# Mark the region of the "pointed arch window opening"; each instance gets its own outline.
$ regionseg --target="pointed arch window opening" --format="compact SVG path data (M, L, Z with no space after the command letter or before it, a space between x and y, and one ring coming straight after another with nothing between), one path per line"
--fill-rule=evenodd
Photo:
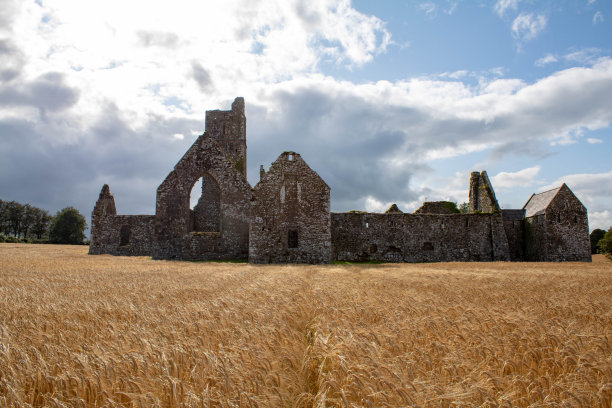
M221 191L218 183L213 176L208 173L204 173L194 184L191 190L189 199L190 207L190 228L192 232L221 232Z

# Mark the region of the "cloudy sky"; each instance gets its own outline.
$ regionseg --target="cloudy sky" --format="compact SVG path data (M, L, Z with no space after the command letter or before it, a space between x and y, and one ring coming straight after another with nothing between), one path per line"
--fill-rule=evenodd
M283 150L296 150L327 182L332 190L332 210L384 210L395 201L403 211L413 211L425 200L466 201L470 171L487 169L502 208L521 208L532 194L567 183L589 209L590 229L612 226L612 2L608 0L395 1L339 0L179 0L167 1L135 0L0 0L0 199L26 202L53 212L71 204L89 217L103 183L108 183L122 214L154 214L156 188L199 134L203 132L205 110L228 109L235 96L244 96L247 107L248 174L252 186L258 181L260 163L269 166Z

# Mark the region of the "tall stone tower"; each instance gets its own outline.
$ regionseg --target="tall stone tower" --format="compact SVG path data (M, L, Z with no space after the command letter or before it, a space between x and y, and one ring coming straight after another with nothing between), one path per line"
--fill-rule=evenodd
M225 151L237 170L247 177L247 157L246 134L246 126L245 105L244 98L238 96L232 104L231 110L227 111L215 110L206 111L205 126L205 132L218 142Z

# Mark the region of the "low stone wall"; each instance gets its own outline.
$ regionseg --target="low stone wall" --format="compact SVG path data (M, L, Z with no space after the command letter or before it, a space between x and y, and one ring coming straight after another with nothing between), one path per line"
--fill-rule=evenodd
M472 261L510 261L509 249L500 213L488 214L457 214L449 215L435 214L385 214L363 213L332 213L332 254L334 260L341 261L425 262Z
M151 215L110 215L101 217L97 221L96 240L90 247L90 254L106 254L130 256L151 256L152 240L155 216Z

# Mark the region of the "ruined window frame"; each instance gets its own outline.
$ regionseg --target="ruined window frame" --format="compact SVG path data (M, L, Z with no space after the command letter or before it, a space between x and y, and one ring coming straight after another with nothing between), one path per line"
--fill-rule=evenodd
M287 248L292 249L298 248L299 246L299 234L298 229L294 228L291 228L287 230Z

